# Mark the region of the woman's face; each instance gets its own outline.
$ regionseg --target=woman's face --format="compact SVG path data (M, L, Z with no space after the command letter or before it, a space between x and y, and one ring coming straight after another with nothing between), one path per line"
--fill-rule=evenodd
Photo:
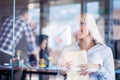
M89 36L89 33L85 20L81 18L80 23L80 25L79 30L76 31L75 36L77 40L84 39Z
M43 42L41 44L41 48L43 51L46 47L48 42L47 40L43 40Z

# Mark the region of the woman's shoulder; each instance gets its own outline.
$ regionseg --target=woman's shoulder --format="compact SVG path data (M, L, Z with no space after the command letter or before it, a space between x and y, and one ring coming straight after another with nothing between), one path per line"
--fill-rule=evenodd
M94 50L97 51L102 51L106 52L111 51L111 48L108 46L104 44L103 45L99 44L96 45Z
M98 53L101 57L102 55L102 58L106 60L108 57L112 57L113 55L112 49L108 46L106 45L99 45L99 49L100 47L99 51L95 52Z
M101 45L100 44L97 46L100 46L98 47L106 50L110 50L111 48L105 44Z
M106 45L96 44L98 45L96 45L86 53L88 53L88 55L97 55L98 57L98 55L103 57L104 59L104 57L112 54L112 51L110 47ZM108 55L108 53L109 53L109 54Z

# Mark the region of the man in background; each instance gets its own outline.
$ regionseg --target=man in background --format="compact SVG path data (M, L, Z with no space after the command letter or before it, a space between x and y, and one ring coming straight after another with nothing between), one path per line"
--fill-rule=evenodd
M15 25L13 28L13 17L10 17L6 19L2 25L2 27L0 29L0 65L3 65L5 63L9 63L9 62L12 57L13 55L14 57L18 44L18 42L19 44L21 40L22 42L21 38L22 40L24 35L26 40L27 46L27 51L28 55L33 54L35 55L36 59L39 59L37 50L36 48L37 48L35 43L35 39L32 31L31 28L28 23L28 9L26 8L24 8L20 10L19 16L15 17ZM25 44L21 45L24 46L24 45ZM24 54L23 52L22 54Z

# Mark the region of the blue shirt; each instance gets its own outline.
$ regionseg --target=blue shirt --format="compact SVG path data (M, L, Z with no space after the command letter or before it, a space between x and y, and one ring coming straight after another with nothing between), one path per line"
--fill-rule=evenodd
M19 41L25 32L27 44L28 53L32 53L36 48L35 40L33 34L33 33L30 26L29 25L26 21L25 22L21 16L18 17L17 16L15 20L14 35L13 32L13 18L7 18L3 24L0 30L0 50L10 55L12 55L13 51L15 52L15 49Z

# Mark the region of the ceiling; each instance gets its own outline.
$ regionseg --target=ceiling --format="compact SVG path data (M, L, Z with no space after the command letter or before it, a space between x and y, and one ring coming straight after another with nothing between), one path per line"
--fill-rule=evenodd
M14 0L16 1L16 4L17 6L24 5L31 3L36 3L45 2L43 3L49 2L51 6L57 5L61 5L73 3L80 3L80 2L84 0ZM13 0L1 0L0 3L0 7L2 7L6 5L10 6L11 5L13 4ZM86 2L91 1L100 1L98 0L85 0L83 1L88 1Z

